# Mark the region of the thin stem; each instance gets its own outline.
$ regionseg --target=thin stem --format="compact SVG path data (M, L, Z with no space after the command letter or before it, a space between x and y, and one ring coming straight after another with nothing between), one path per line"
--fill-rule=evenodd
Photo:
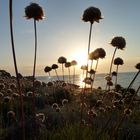
M75 84L75 66L73 66L73 84Z
M118 73L118 69L119 65L117 65L116 70L117 76L116 74L115 84L115 88L117 84Z
M36 29L36 20L34 19L34 31L35 31L35 34L34 35L35 35L35 53L34 53L33 79L32 80L33 80L33 113L34 113L34 115L35 115L35 72L36 72L36 55L37 55L37 29ZM34 116L35 117L35 116Z
M63 80L64 82L64 67L62 63L62 70Z
M70 72L70 68L68 66L69 78L69 83L71 83Z
M117 47L116 47L113 54L110 67L109 75L111 75L112 67L114 59L117 49Z
M21 121L22 135L22 139L25 140L25 133L24 120L24 116L23 101L23 97L21 91L20 80L18 74L18 70L17 66L16 57L14 43L13 28L13 22L12 7L12 0L9 0L9 9L10 23L10 29L11 41L12 49L14 64L15 70L17 83L19 95L20 95L20 109Z
M58 81L59 81L59 78L56 68L55 71Z

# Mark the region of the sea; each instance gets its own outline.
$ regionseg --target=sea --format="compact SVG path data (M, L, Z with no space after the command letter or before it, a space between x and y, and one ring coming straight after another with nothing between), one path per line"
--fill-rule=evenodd
M118 79L117 81L119 82L116 82L122 86L122 87L127 88L131 81L132 81L136 74L136 72L124 72L122 73L118 73ZM108 74L96 74L94 84L94 88L102 87L100 88L104 89L106 85L106 83L105 76ZM39 77L35 77L39 80L48 83L46 82L53 81L57 80L57 77L55 76L50 76L52 77L46 76L37 76ZM82 80L83 82L83 75L81 74L77 75L75 75L75 81L74 83L80 86L81 88L83 84ZM136 89L137 90L140 85L140 74L139 74L134 82L134 85L133 83L132 88ZM65 81L68 82L69 82L69 76L67 75L64 76ZM71 81L73 80L73 76L71 74L70 79L71 77ZM60 80L64 79L63 78L62 76L59 76ZM115 77L113 77L113 81L115 81ZM140 91L139 94L140 96Z

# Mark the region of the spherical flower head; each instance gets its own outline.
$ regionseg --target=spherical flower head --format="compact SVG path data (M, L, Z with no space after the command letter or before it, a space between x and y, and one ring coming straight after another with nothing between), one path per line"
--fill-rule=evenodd
M72 62L71 60L71 65L73 66L77 65L77 61L73 60Z
M53 64L51 68L53 69L57 69L58 67L58 65L57 64Z
M0 98L4 96L4 94L0 92Z
M12 94L12 89L7 89L7 93L10 94Z
M27 94L28 97L32 97L33 96L33 92L32 91L28 91Z
M111 44L113 47L117 47L119 49L123 50L125 48L126 44L126 42L124 38L120 36L116 36L118 37L114 37L111 42Z
M57 107L55 110L56 112L60 112L61 111L60 107Z
M67 62L67 59L64 57L62 56L58 58L58 63L63 64Z
M52 70L51 67L47 66L44 68L44 72L46 72L46 73L51 71Z
M3 98L3 102L7 103L10 102L11 98L12 97L6 96Z
M82 65L81 68L83 70L87 70L87 66L86 65Z
M52 82L48 82L47 85L49 87L53 86L53 83Z
M25 8L25 16L27 19L31 19L32 18L38 21L43 19L44 17L44 13L42 7L35 3L31 3L30 5Z
M136 64L135 68L139 70L140 70L140 63Z
M41 81L37 80L35 80L34 83L35 87L40 87L42 85Z
M107 81L111 81L112 79L110 75L106 75L108 76L105 76L105 78Z
M97 100L96 105L94 106L99 107L102 105L103 105L103 101L101 100Z
M67 104L68 102L68 100L67 99L63 99L62 102L62 104L63 106Z
M127 108L124 110L124 114L128 116L132 114L132 110Z
M98 57L102 59L105 58L106 54L105 50L102 48L98 48L93 52L98 55Z
M53 103L52 106L53 109L55 109L59 107L57 103Z
M118 57L114 59L114 65L123 65L124 63L122 58Z
M113 71L112 74L112 76L117 76L117 72Z
M10 89L16 89L16 86L13 82L10 86Z
M88 57L90 60L95 60L99 59L99 53L96 49L95 51L91 52Z
M0 90L3 90L5 88L5 84L1 83L0 84Z
M7 117L10 118L14 118L15 116L15 112L13 111L8 111L7 113Z
M89 85L91 85L93 81L93 79L89 77L87 77L82 81Z
M107 85L109 86L113 86L113 82L111 81L107 81Z
M70 62L66 62L65 65L66 68L71 67L71 63Z
M94 69L90 69L92 70L88 71L88 73L93 74L95 74L96 71Z
M92 25L94 22L98 22L99 24L99 20L102 19L101 14L101 12L99 8L94 7L90 7L86 9L83 14L82 20L86 22L90 22Z

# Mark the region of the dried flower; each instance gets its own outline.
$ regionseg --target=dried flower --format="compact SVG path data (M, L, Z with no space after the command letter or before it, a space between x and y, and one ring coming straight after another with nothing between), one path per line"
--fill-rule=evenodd
M95 22L99 22L100 19L102 19L101 14L101 13L100 9L99 9L95 7L90 7L88 8L84 11L82 20L86 22L90 22L92 24Z
M114 59L114 65L123 65L124 64L123 59L122 59L119 57L118 57Z
M58 63L63 64L67 62L67 59L64 57L62 56L58 58Z
M66 62L65 65L66 68L71 67L71 63L70 62Z
M112 79L110 75L106 75L108 76L105 76L105 78L107 81L111 81Z
M72 62L71 60L71 65L73 66L77 65L77 61L73 60Z
M123 50L125 48L126 44L126 42L124 38L120 36L116 36L118 37L114 37L111 42L111 43L113 47L117 47L119 49Z
M7 117L10 118L14 118L15 116L15 112L13 111L8 111L7 113Z
M140 63L137 63L135 67L136 69L140 70Z
M117 76L117 72L113 71L112 74L112 76Z
M82 65L81 68L83 70L87 70L87 66L86 65Z
M51 71L51 67L47 66L46 66L44 70L46 73Z
M63 106L67 104L68 102L68 100L67 99L63 99L62 102L62 104Z
M128 108L127 107L124 111L124 114L128 116L132 114L132 110Z
M53 64L51 68L53 69L57 69L58 67L58 65L57 64Z
M44 13L42 7L35 3L31 3L30 5L25 8L25 16L27 19L31 19L32 18L38 21L43 19L44 17Z
M54 109L58 108L58 104L57 103L53 103L52 106L53 110Z

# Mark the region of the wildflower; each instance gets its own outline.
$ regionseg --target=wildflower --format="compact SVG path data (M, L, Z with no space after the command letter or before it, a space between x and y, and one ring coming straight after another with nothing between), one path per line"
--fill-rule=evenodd
M30 92L27 92L27 96L29 97L33 96L33 92L32 91L28 91Z
M44 13L42 7L41 7L37 4L35 3L31 3L30 5L25 8L25 16L27 19L31 19L32 18L38 21L43 19L44 17Z
M77 61L73 60L72 62L71 60L71 65L73 66L77 65Z
M15 112L13 111L8 111L7 113L7 117L10 118L14 118L15 116Z
M128 116L132 114L132 110L128 108L127 107L124 111L124 114Z
M35 87L40 87L41 85L41 81L37 80L35 80L34 83Z
M93 79L89 77L87 77L82 81L85 82L87 84L91 85L93 81Z
M2 99L5 99L3 101L7 103L8 102L12 99L10 98L12 97L6 96Z
M0 90L6 89L5 88L5 84L1 84L0 82Z
M112 76L117 76L117 72L113 71L112 74Z
M113 82L112 81L108 81L107 84L109 86L113 86Z
M83 70L87 70L87 66L86 65L82 65L81 68Z
M118 57L114 59L114 65L123 65L124 64L123 59L122 59L119 57Z
M77 65L77 61L76 60L72 60L74 61L71 61L71 66L73 66L73 85L75 82L75 66Z
M67 99L63 99L62 102L62 104L63 106L67 104L68 102L68 100Z
M140 70L140 63L137 63L135 67L136 69Z
M47 66L44 68L45 73L46 72L47 73L51 71L51 67Z
M105 78L107 81L111 81L112 79L110 75L106 75L108 76L105 76Z
M95 22L99 22L100 19L102 19L101 14L101 12L99 8L94 7L90 7L88 8L84 11L82 20L86 22L90 22L92 24Z
M58 104L57 103L53 103L52 106L53 110L54 109L58 108Z
M10 86L10 89L16 89L16 85L12 83Z
M99 107L103 104L103 101L101 100L97 100L96 105L94 106Z
M19 97L19 94L15 93L13 93L12 96L14 98Z
M48 82L47 85L49 87L53 86L53 83L52 82Z
M44 113L37 113L36 116L39 121L44 122L45 121L45 117Z
M0 98L4 96L4 94L0 92Z
M60 112L61 110L58 106L55 110L56 112Z

